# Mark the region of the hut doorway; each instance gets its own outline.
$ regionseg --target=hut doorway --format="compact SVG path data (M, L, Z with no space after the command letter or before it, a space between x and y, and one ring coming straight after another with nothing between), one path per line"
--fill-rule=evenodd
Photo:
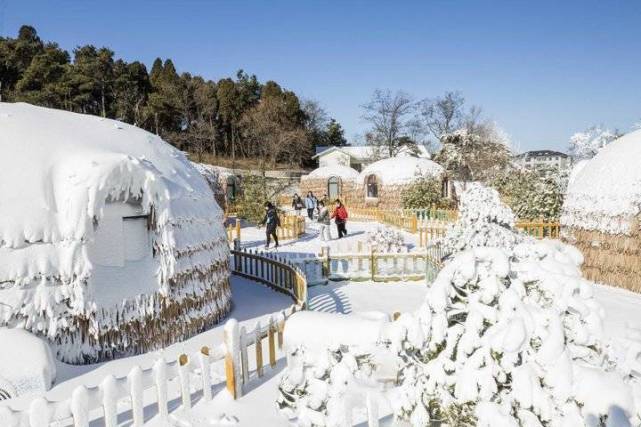
M366 194L368 198L377 198L378 196L378 184L376 175L370 175L367 177L366 184Z
M234 202L237 196L237 181L235 176L228 176L226 180L226 193L227 201L230 202Z
M327 193L330 200L335 200L339 198L340 194L340 179L337 177L333 176L328 179L328 186Z

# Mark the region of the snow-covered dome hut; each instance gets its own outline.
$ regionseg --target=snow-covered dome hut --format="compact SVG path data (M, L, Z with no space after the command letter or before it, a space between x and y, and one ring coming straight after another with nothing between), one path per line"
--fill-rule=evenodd
M401 207L401 193L416 181L423 178L431 178L442 180L444 191L448 188L445 179L445 171L443 167L431 160L403 154L397 156L380 160L369 165L359 174L350 199L351 203L390 208Z
M342 197L352 191L359 174L356 170L348 166L340 165L329 165L320 167L301 177L300 190L303 196L311 191L320 198L326 193L331 201Z
M164 346L199 332L219 321L230 310L231 298L229 285L228 248L222 222L222 214L207 183L181 152L151 133L117 121L23 104L0 103L0 326L21 327L47 337L61 360L74 363L92 362L146 351Z
M562 233L565 239L579 248L585 256L584 273L589 279L641 292L641 236L639 225L641 218L641 170L639 166L641 159L641 129L623 136L606 146L592 159L583 164L573 175L570 181L561 216Z

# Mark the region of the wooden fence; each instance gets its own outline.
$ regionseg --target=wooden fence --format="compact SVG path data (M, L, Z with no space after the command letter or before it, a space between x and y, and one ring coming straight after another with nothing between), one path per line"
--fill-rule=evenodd
M376 221L385 224L391 225L405 230L411 233L417 233L420 228L425 228L436 222L449 223L456 221L458 216L458 212L454 210L434 209L392 209L364 208L355 207L347 209L351 218L357 220Z
M280 216L281 225L277 228L276 232L279 239L284 240L295 239L301 236L305 233L305 218L301 216L282 214ZM227 239L230 244L236 239L241 240L242 231L241 230L241 219L237 218L231 223L227 224L226 229Z
M265 325L258 323L249 332L234 319L228 320L224 326L224 340L211 347L206 346L191 354L180 354L176 359L168 361L163 358L157 359L151 367L145 368L134 366L126 376L118 377L109 374L99 385L89 387L81 385L74 389L70 397L60 400L50 400L43 396L35 398L25 410L13 410L10 401L0 408L0 426L39 427L48 426L53 423L57 426L88 427L91 420L103 418L105 427L115 427L119 425L118 416L130 411L132 427L141 427L144 422L144 411L152 410L144 400L145 391L153 390L155 408L163 425L169 425L170 415L169 401L175 398L176 392L171 393L168 386L178 379L178 396L183 408L191 408L194 395L201 394L206 402L212 399L212 387L211 364L218 362L224 363L225 387L236 400L243 395L243 388L250 378L249 350L253 345L255 354L255 377L263 377L266 363L271 367L275 367L278 349L282 351L284 326L287 319L298 310L304 309L307 303L307 285L305 276L294 266L269 254L259 254L234 249L232 253L234 273L263 283L292 297L295 303L286 310L271 316ZM263 352L264 342L266 346L266 357Z
M520 230L529 235L538 239L549 238L555 239L559 238L560 232L560 222L538 222L516 221L515 227Z

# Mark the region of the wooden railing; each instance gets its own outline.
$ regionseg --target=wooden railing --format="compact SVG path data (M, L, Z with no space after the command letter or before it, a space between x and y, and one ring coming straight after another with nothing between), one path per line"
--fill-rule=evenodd
M277 234L278 238L284 240L291 239L295 239L301 236L305 233L305 218L302 216L293 215L289 215L285 214L280 216L281 225L277 229Z
M239 218L235 218L235 222L227 224L226 228L226 232L228 243L232 244L235 239L241 240L241 221Z
M420 228L425 228L436 221L447 223L455 222L458 216L458 212L453 210L435 209L387 209L352 207L354 208L348 208L350 218L357 220L375 221L386 224L398 227L412 233L417 233Z
M540 239L546 238L550 238L554 239L559 238L560 232L560 222L537 222L517 221L514 227L533 237Z
M288 294L292 297L296 304L303 308L307 306L307 283L305 275L298 267L284 259L272 253L268 253L244 249L240 249L240 242L236 240L232 252L232 268L234 273L241 276L263 283L281 292Z

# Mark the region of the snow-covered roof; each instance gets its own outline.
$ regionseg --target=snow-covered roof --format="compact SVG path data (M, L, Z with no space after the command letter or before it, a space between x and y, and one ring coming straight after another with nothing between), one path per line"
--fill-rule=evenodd
M622 136L605 147L592 159L580 166L570 181L560 222L564 225L615 234L632 232L633 219L639 215L641 208L641 169L638 165L641 161L641 129Z
M134 126L110 119L33 106L25 103L0 103L0 282L9 284L0 288L0 324L13 322L18 313L26 326L53 337L65 323L58 320L69 316L90 316L103 312L95 304L97 286L92 283L98 267L93 263L90 251L96 236L110 224L106 216L108 201L136 201L141 213L150 215L150 244L154 251L155 275L148 281L155 284L154 292L171 299L187 281L194 296L214 284L214 267L226 262L228 251L222 220L222 214L207 183L182 153L157 136ZM137 279L129 277L132 283L117 283L119 289L138 286Z
M360 173L359 180L363 182L371 175L375 175L380 179L382 184L404 184L409 183L421 177L440 177L445 171L442 166L428 159L415 157L407 155L400 155L395 157L379 160L369 165Z
M384 158L388 157L384 150L377 150L377 147L369 146L343 146L339 147L335 146L316 146L316 154L311 158L317 158L335 151L339 151L348 155L358 161L368 161L375 157ZM419 145L417 148L419 157L430 159L432 157L426 147ZM408 150L405 146L401 148L401 154Z
M334 176L339 177L344 180L348 180L353 181L357 179L359 174L356 170L350 167L342 165L332 165L318 168L314 170L307 175L301 177L302 180L309 179L329 178Z

